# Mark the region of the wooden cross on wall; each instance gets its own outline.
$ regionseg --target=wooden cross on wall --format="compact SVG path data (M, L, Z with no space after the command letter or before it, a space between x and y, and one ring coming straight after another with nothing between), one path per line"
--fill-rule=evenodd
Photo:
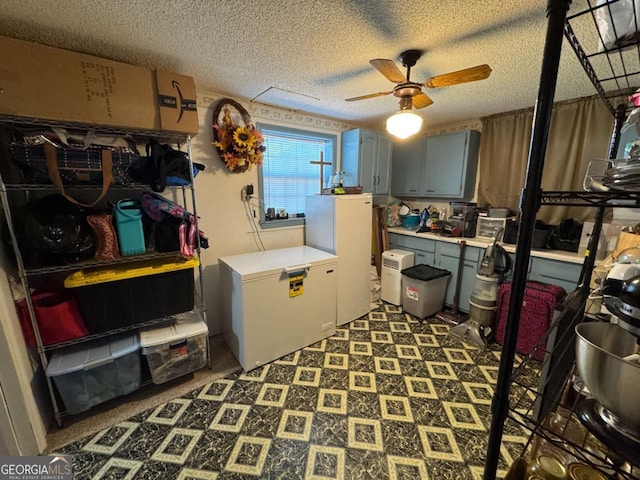
M324 152L320 151L320 160L318 161L310 161L310 164L319 165L320 167L320 189L319 193L322 194L323 189L324 173L324 166L331 166L333 162L324 162Z

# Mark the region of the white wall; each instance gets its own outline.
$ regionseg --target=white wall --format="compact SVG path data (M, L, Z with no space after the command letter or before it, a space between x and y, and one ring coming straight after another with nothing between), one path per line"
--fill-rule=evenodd
M196 177L197 206L201 228L209 238L210 247L202 252L203 275L210 335L222 332L220 316L218 257L258 251L259 249L251 218L253 207L260 208L256 202L248 212L240 197L242 186L253 183L255 196L259 195L257 167L243 173L230 173L220 159L214 147L211 127L213 111L216 104L223 96L215 93L198 91L197 99L200 133L192 139L192 154L194 161L204 164L207 168ZM308 128L337 135L339 141L341 132L354 127L341 121L244 101L233 98L247 109L254 124L261 122L289 126L296 128ZM258 232L266 248L272 249L304 245L304 226L262 229L258 226ZM338 144L338 156L341 149Z
M0 443L0 455L34 455L42 453L46 447L46 424L51 418L51 410L48 406L48 396L46 390L46 385L42 371L37 369L37 363L30 360L19 324L4 264L4 252L0 252L0 303L0 393L3 397L2 408L3 412L0 412L0 427L3 439Z

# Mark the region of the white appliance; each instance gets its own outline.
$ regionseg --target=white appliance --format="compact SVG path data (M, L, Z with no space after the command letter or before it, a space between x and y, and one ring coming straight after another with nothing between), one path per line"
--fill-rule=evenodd
M383 252L382 257L381 280L381 299L389 303L400 306L403 298L401 285L402 277L401 270L414 266L414 252L397 249L393 249Z
M338 261L337 256L306 246L302 246L223 257L219 257L220 270L223 330L226 342L244 370L248 371L335 334Z
M353 195L319 195L306 197L305 214L305 244L312 247L337 255L339 260L337 314L337 325L342 325L358 318L370 312L371 290L370 272L371 267L372 215L372 195L369 193Z

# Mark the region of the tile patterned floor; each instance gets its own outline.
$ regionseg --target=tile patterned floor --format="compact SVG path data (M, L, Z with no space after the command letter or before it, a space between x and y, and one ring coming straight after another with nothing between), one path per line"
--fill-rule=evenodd
M490 403L498 369L499 348L494 346L483 352L446 337L450 326L431 319L422 323L393 305L381 304L368 315L338 329L336 335L248 373L238 372L60 449L60 453L73 454L76 479L314 479L412 479L481 479L490 423ZM528 437L517 427L507 425L497 476L503 477L512 459L519 454Z

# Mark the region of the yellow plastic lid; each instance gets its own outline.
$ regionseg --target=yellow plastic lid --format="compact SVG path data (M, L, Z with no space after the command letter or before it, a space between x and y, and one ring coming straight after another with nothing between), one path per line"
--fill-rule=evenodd
M65 279L64 284L65 288L73 288L104 283L123 280L145 276L155 275L165 273L198 267L200 261L194 257L189 259L179 261L167 262L166 258L155 259L126 264L97 268L80 270L70 275Z

